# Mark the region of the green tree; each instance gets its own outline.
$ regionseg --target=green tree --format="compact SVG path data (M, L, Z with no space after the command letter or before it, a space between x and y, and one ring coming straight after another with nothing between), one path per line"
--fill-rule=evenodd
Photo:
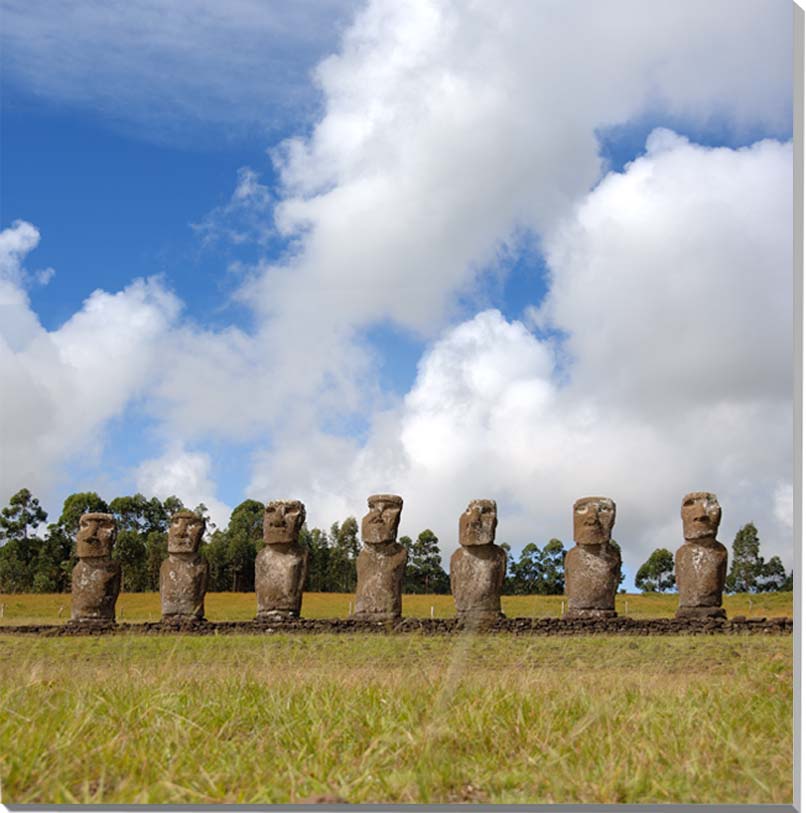
M787 587L791 577L788 577L779 556L773 556L770 560L762 565L759 579L757 581L757 588L759 592L775 592L787 589L791 590L791 586Z
M328 565L328 571L327 590L335 592L354 592L356 584L356 578L355 561L360 549L360 543L358 539L358 523L354 517L348 517L340 526L337 522L331 526L330 535L330 555Z
M233 591L250 592L255 590L255 560L257 552L262 545L264 506L255 500L247 499L233 509L226 532L228 541L227 550L227 558L232 580L230 589Z
M560 595L564 593L565 586L564 569L565 549L561 540L553 538L543 547L541 559L542 575L542 595Z
M726 588L728 592L757 592L759 579L762 574L764 565L763 559L759 556L760 546L758 532L754 523L749 522L736 533L732 547L732 562L726 581Z
M313 528L310 532L304 524L300 534L300 543L309 549L308 567L305 590L313 592L326 592L330 590L329 581L331 549L328 534L320 528Z
M146 534L141 533L134 529L124 527L123 531L119 530L113 552L113 558L121 563L122 584L121 589L125 592L143 592L148 588L149 582L147 560Z
M228 550L229 542L227 534L217 528L212 534L209 541L201 546L201 554L209 563L208 586L208 592L222 592L230 590L232 583L232 579L230 571Z
M538 545L534 543L528 543L522 550L519 558L511 567L512 573L513 593L517 595L528 595L538 593L538 586L542 577L541 551Z
M410 545L405 577L405 592L425 594L442 594L450 592L450 579L442 567L438 538L429 528L420 533L416 541Z
M151 591L159 591L159 575L161 566L163 561L167 556L167 532L157 531L152 531L147 534L145 539L146 559L146 590Z
M31 493L27 488L23 488L10 498L9 505L0 511L0 539L4 540L15 539L26 539L34 534L36 528L47 520L47 514L41 507L37 498L33 497Z
M78 531L80 518L84 513L98 512L109 513L109 506L96 492L80 492L69 495L65 500L58 523L70 537L75 538Z
M620 576L618 584L621 585L624 581L626 577L623 570L623 555L622 558L622 562L620 570ZM611 539L611 544L614 546L621 556L621 549L620 545L616 541Z
M636 574L635 586L644 592L661 592L671 589L675 586L674 567L674 559L672 553L663 547L653 551L647 561L640 566Z
M41 507L37 498L33 497L29 489L23 488L10 498L9 505L0 511L0 540L3 544L0 548L0 592L29 592L35 589L36 574L42 541L34 535L36 528L47 519L47 514ZM50 582L46 582L43 575L37 583L50 586Z

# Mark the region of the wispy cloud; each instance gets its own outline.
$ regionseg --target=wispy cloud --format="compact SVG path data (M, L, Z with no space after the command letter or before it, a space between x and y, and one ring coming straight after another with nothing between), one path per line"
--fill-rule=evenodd
M187 0L178 4L151 0L89 0L79 3L56 0L3 0L1 33L4 79L7 89L17 87L44 99L100 112L108 123L117 120L129 131L149 138L199 142L212 127L218 137L239 139L246 133L264 133L308 120L318 102L308 74L317 62L334 47L357 6L353 0L296 0L292 3L268 3L257 0L233 0L224 4L215 0Z

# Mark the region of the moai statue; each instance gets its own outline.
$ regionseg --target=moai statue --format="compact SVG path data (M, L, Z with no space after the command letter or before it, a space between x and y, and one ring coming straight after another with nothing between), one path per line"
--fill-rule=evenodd
M507 556L504 549L494 544L497 521L497 506L494 500L481 499L471 501L459 520L459 546L450 559L450 583L460 624L476 627L486 626L503 617L500 598L505 576Z
M691 492L683 498L681 510L685 542L677 551L675 557L675 578L679 594L679 606L675 616L679 618L700 618L705 617L726 618L726 612L721 606L726 577L728 555L726 547L715 538L721 519L721 508L714 494L706 492Z
M585 497L574 502L574 538L576 545L565 555L565 591L568 598L568 608L565 615L569 618L601 618L616 617L615 598L621 575L621 556L619 550L611 541L611 533L616 513L616 506L613 500L605 497Z
M402 587L408 555L406 550L396 539L403 503L401 496L388 494L381 494L368 497L369 512L362 518L361 533L364 545L356 560L357 579L354 618L378 621L393 621L399 619L402 613Z
M298 541L299 534L306 517L305 505L297 500L278 500L269 502L265 508L263 528L264 547L257 554L255 565L255 580L257 599L257 619L273 619L287 617L299 617L307 569L308 551Z
M168 558L161 564L159 580L163 622L203 620L204 615L204 600L206 592L209 564L198 552L206 525L204 518L189 510L179 510L171 519L168 531Z
M111 513L86 513L81 516L77 538L77 553L79 560L72 572L72 594L71 623L115 623L115 606L121 585L121 568L119 562L112 560L111 555L117 533L116 521Z

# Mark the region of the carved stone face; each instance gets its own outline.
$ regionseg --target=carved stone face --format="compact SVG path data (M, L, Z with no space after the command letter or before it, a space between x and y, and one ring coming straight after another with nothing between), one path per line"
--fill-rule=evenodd
M204 519L191 511L182 510L172 516L168 531L168 553L196 553L199 548L206 524Z
M401 496L387 494L371 495L368 499L369 512L362 518L361 532L364 543L371 545L377 545L396 541L397 534L403 503Z
M497 524L497 506L494 500L480 499L471 501L459 520L459 541L462 546L471 546L488 545L494 543Z
M116 520L112 514L104 513L86 513L80 517L77 539L77 554L79 558L96 557L110 557L117 533Z
M276 500L268 502L264 514L263 533L264 543L268 545L297 543L301 529L306 517L305 505L299 500Z
M693 492L688 494L683 498L681 512L683 523L684 536L686 540L693 540L710 537L715 537L721 520L721 508L714 494L707 492Z
M616 505L612 499L604 497L588 497L577 500L574 504L574 541L580 545L598 545L609 541L616 514Z

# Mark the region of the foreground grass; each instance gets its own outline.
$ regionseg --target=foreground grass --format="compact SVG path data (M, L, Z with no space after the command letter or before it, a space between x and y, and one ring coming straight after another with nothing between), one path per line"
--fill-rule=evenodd
M338 796L350 802L629 803L669 802L792 803L792 637L559 638L378 636L354 634L147 638L24 639L0 634L0 772L4 803L288 803L319 795Z
M1 617L0 624L53 624L66 622L70 616L70 594L0 594ZM753 595L741 594L725 597L724 604L729 617L740 615L751 617L792 616L792 592ZM638 618L673 617L678 603L677 594L619 594L615 600L618 613ZM256 611L255 593L209 593L205 599L206 617L212 621L242 621L254 618ZM536 617L561 615L565 598L561 596L503 596L502 601L503 610L508 617ZM347 617L355 600L353 594L321 593L305 593L302 606L302 617L315 618ZM161 615L159 594L155 593L123 593L117 601L118 620L135 622L158 621ZM455 617L455 606L451 595L403 595L403 615L411 617L430 617L432 610L435 618Z

